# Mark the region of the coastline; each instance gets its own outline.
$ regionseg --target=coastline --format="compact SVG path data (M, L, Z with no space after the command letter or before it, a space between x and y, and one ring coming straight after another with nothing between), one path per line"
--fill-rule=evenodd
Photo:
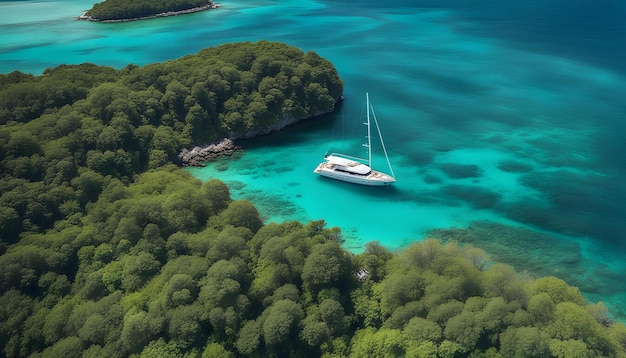
M207 161L211 160L224 155L229 156L242 149L234 143L236 139L247 139L269 134L301 121L317 117L334 112L339 104L344 100L343 94L335 102L333 110L326 112L317 112L309 116L299 118L289 114L284 114L281 120L265 128L242 134L231 133L228 137L223 138L221 141L217 141L207 145L197 145L191 149L183 148L179 153L178 157L179 163L183 166L203 167Z
M152 19L161 17L165 17L174 16L199 12L207 10L220 8L222 4L216 3L212 3L199 7L197 7L184 10L176 11L165 12L149 16L135 18L123 19L103 20L95 19L90 16L86 15L86 10L82 15L75 18L77 20L97 22L104 23L114 23L135 21Z
M229 138L225 138L220 141L203 146L196 146L190 150L184 147L180 153L179 152L178 158L182 166L191 166L202 167L206 161L217 158L217 157L226 155L230 156L242 148L235 145L234 141Z

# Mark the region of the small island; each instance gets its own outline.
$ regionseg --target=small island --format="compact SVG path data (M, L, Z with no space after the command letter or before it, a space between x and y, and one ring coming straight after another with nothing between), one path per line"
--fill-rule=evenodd
M76 18L79 20L85 20L99 22L122 22L147 19L192 13L206 10L219 8L220 4L207 0L162 0L158 1L144 0L138 0L130 2L126 0L106 0L96 4L82 15Z

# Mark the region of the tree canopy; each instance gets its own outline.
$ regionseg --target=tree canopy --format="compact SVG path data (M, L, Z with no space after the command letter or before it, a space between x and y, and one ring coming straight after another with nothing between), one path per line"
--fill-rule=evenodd
M95 20L103 21L112 20L120 20L135 19L152 16L163 13L172 12L177 12L212 5L213 1L207 0L135 0L131 1L125 0L106 0L102 2L94 4L92 8L85 13Z
M0 76L0 225L0 245L16 243L21 232L42 232L52 227L55 221L77 215L97 199L114 178L126 184L140 173L178 160L178 154L183 147L206 144L227 137L234 138L263 131L286 118L307 118L332 111L343 90L343 84L332 64L312 52L306 53L282 43L261 42L230 44L203 50L197 54L166 62L139 67L130 65L120 70L90 64L64 65L46 71L39 77L15 72ZM185 192L179 190L178 197L165 209L196 210L186 204ZM189 217L181 217L178 226L200 225ZM224 204L218 200L214 210ZM230 210L246 210L241 206Z
M626 325L609 321L605 305L587 303L577 289L554 277L531 278L505 265L492 263L476 265L477 248L426 239L394 254L373 243L361 254L352 254L341 248L336 228L326 228L324 222L249 225L258 214L248 202L227 198L217 210L208 185L171 166L142 173L136 181L124 186L114 178L75 226L61 220L45 234L27 234L0 257L1 286L0 305L0 348L6 357L84 356L135 357L169 356L174 357L244 356L402 357L626 357ZM180 188L194 198L193 211L167 211ZM380 254L381 261L371 261L372 253ZM250 209L230 211L242 205Z

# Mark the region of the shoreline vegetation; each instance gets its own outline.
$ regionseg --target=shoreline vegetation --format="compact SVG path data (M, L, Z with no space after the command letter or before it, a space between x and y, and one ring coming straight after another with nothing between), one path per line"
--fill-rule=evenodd
M220 8L222 4L218 3L210 2L204 5L181 9L161 9L157 12L147 15L133 11L124 16L116 18L107 18L112 15L106 15L106 17L99 15L94 15L94 9L97 9L97 5L104 4L112 0L108 0L102 3L94 5L92 9L85 11L82 15L75 18L77 20L107 23L114 23L135 21L152 19L157 18L175 16L194 13L214 9ZM134 15L139 14L141 15Z

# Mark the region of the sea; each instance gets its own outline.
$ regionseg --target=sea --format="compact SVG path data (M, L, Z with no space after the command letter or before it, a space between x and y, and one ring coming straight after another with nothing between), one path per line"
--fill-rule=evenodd
M626 321L626 21L626 1L540 0L511 1L485 0L363 0L358 2L331 0L262 0L222 1L219 9L186 15L133 22L106 24L74 20L94 3L86 0L0 1L0 74L15 71L37 74L57 65L89 62L116 68L171 60L228 42L269 40L283 42L331 60L345 84L344 100L334 113L302 122L266 136L238 141L242 152L187 170L200 180L219 179L229 184L232 198L252 201L266 222L325 220L328 227L340 227L347 249L358 254L367 242L377 241L394 252L431 236L483 248L494 261L502 261L531 276L554 275L579 288L591 303L603 302L617 320ZM324 178L312 173L326 152L336 151L363 156L361 121L367 92L370 97L397 182L388 188L365 187ZM388 171L380 145L372 145L375 168Z

